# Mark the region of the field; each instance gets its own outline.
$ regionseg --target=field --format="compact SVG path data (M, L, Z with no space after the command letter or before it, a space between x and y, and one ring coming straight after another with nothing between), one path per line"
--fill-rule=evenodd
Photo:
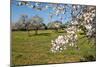
M39 64L44 64L61 63L74 62L87 61L91 61L93 60L94 62L96 54L96 49L95 45L90 45L87 40L87 38L83 38L78 41L78 43L79 49L77 49L70 47L66 50L62 51L64 52L53 53L50 51L51 45L51 40L55 39L55 37L56 39L58 35L65 34L63 31L57 32L52 31L54 30L39 30L38 35L34 35L34 31L32 31L31 30L30 35L29 37L26 31L13 31L12 34L12 54L11 52L12 56L12 65L27 65L36 64L34 65ZM79 35L80 37L83 35Z

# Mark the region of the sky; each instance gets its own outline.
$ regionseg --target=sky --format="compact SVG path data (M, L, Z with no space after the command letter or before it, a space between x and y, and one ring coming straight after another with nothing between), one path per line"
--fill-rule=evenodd
M24 14L28 15L29 18L34 16L37 15L43 18L44 22L42 23L48 24L51 20L49 18L49 13L54 11L51 9L53 8L51 8L44 10L40 11L30 8L29 7L24 5L25 6L18 6L15 4L19 3L14 1L11 5L11 18L12 22L17 22L20 18L21 15ZM60 15L64 18L65 17L67 18L62 20L61 19L60 20L58 16L54 16L52 19L52 21L54 21L58 20L63 22L64 23L70 20L70 11L68 11L66 15ZM43 4L45 4L44 2ZM34 5L34 2L33 3Z

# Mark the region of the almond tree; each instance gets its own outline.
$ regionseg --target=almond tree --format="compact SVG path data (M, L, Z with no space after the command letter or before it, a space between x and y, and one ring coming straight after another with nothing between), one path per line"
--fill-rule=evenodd
M59 28L60 29L62 26L62 22L60 21L54 21L50 23L48 23L48 28L54 29L57 33Z
M24 14L22 15L21 15L19 19L15 24L15 26L16 26L18 30L28 30L26 28L26 24L28 17L28 16Z
M35 30L35 34L37 35L38 34L38 30L44 26L43 21L44 20L40 17L36 15L37 16L32 17L30 21L31 24L33 29Z

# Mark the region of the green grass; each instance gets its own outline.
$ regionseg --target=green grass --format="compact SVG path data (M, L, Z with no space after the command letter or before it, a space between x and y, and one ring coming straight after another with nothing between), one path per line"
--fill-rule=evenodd
M96 53L95 55L96 50L95 45L92 45L88 44L88 42L86 38L81 39L78 41L78 45L80 48L80 50L76 50L75 48L70 47L66 50L62 51L64 52L59 53L55 53L55 54L50 51L51 45L51 40L57 38L57 36L62 34L66 34L67 33L60 32L58 33L51 30L40 30L38 33L38 35L34 35L34 31L31 31L30 34L32 35L28 36L27 32L23 31L16 31L12 32L12 65L23 65L38 64L46 64L59 63L74 62L79 62L82 57L83 59L83 56L88 55L93 55L95 58ZM80 35L79 35L80 37L82 36Z

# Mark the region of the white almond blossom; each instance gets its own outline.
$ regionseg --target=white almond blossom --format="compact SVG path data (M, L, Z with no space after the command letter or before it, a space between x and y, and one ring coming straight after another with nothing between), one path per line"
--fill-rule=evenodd
M52 47L51 46L51 50L53 53L57 52L61 52L63 50L67 49L67 46L76 47L77 47L76 43L78 39L78 37L76 33L76 29L75 26L71 26L73 27L70 27L66 29L67 35L59 35L57 39L56 37L56 39L51 41Z

